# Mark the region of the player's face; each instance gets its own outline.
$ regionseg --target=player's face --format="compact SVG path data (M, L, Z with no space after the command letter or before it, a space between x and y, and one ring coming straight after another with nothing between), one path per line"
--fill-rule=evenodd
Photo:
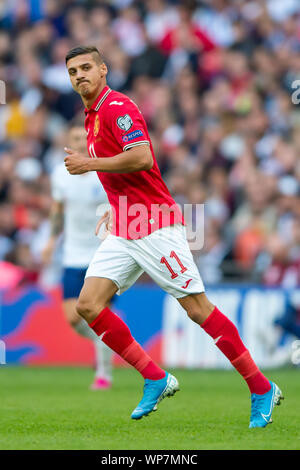
M107 68L105 64L96 62L92 54L82 54L70 59L67 63L67 67L73 89L84 98L92 97L99 89L105 85L107 72Z
M68 144L70 148L78 152L78 153L85 154L87 153L87 145L86 132L84 128L82 127L72 127L69 132L68 139L69 140Z

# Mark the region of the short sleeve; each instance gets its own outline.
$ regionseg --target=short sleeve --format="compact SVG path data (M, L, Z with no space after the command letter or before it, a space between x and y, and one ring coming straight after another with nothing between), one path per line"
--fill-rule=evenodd
M112 133L114 137L118 142L122 149L125 151L135 146L146 144L150 145L150 143L146 124L141 113L136 105L130 100L123 101L113 101L108 104L109 114L109 119Z

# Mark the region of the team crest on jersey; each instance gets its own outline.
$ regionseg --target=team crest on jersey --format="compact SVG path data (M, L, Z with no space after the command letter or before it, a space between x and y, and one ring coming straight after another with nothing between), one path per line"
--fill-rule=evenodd
M119 128L126 132L132 127L133 123L131 117L127 114L123 116L119 116L117 119L117 124Z
M96 137L99 131L100 127L100 122L99 117L97 114L96 117L94 127L94 136Z

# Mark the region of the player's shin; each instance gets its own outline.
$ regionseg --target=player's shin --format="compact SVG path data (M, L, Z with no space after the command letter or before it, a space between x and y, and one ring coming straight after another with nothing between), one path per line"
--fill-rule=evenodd
M82 336L90 339L94 341L99 339L93 330L90 329L88 324L85 319L80 319L80 321L78 322L73 326L76 332Z
M102 340L109 347L123 358L127 362L140 372L145 379L158 380L165 376L165 371L153 362L150 357L136 341L132 336L128 326L115 314L106 306L99 314L93 322L89 324L89 325Z
M240 373L247 383L251 393L263 394L269 391L271 387L269 380L261 373L241 339L237 329L233 323L215 307L215 308L208 318L200 326L213 338L216 345L229 360L235 369Z

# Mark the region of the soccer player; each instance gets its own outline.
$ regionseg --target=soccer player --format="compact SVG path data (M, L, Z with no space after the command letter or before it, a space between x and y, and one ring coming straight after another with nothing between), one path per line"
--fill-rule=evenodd
M96 364L95 380L91 386L92 390L98 390L110 388L112 379L111 366L112 351L104 344L86 322L76 311L76 303L82 287L87 268L92 257L101 242L95 234L95 227L97 219L97 209L100 204L109 205L107 196L95 173L91 172L74 177L69 174L63 162L56 166L51 176L51 185L53 201L50 215L51 235L43 251L43 259L45 263L50 263L59 236L63 233L63 276L62 280L63 288L63 309L69 323L79 334L92 340L95 348ZM68 134L68 145L83 155L87 153L86 144L86 133L83 125L75 122L70 127Z
M250 390L252 401L251 408L250 427L264 427L270 422L274 405L279 405L282 394L278 386L267 379L257 367L240 337L236 326L212 304L206 296L203 284L189 248L186 237L183 216L179 208L175 203L162 179L155 157L146 124L137 106L125 95L110 89L106 82L107 68L97 48L93 46L79 46L69 51L66 57L66 65L73 88L81 97L85 107L87 139L89 159L72 148L66 148L65 165L70 174L75 175L88 172L96 172L106 191L113 211L112 230L96 252L89 266L77 305L77 311L108 346L139 371L145 380L143 397L131 415L132 419L139 419L157 409L158 403L167 396L173 395L180 388L177 379L155 363L135 340L127 326L108 306L113 295L122 293L132 285L145 270L157 284L170 294L174 296L186 311L188 316L212 337L217 346L246 381Z

